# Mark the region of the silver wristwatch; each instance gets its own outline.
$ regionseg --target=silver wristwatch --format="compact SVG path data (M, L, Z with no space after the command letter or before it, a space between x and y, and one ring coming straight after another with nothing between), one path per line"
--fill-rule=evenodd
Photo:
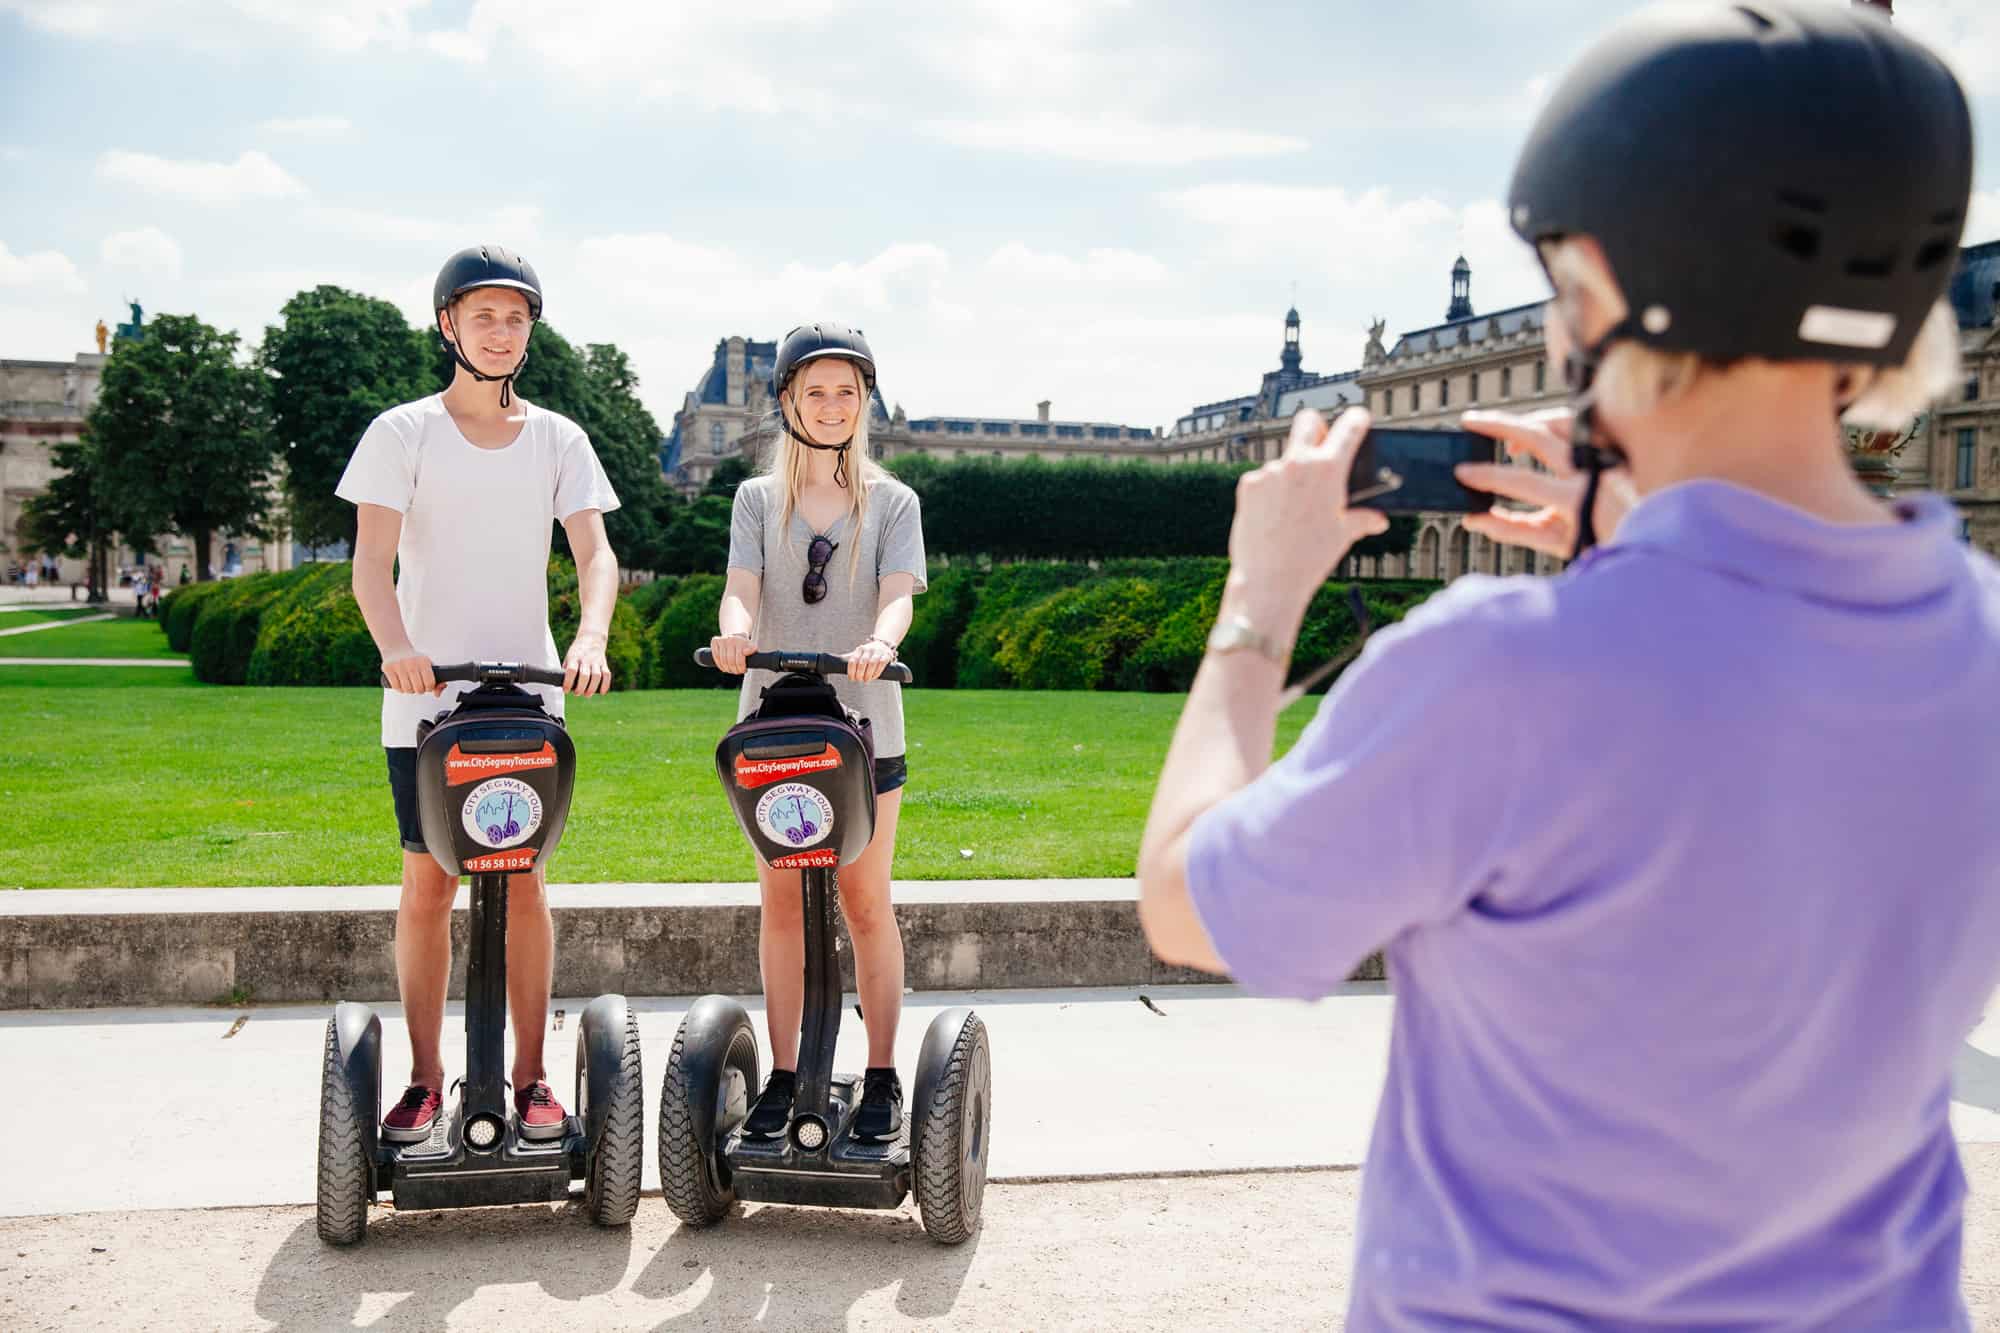
M1225 653L1247 648L1255 651L1282 668L1289 665L1289 647L1282 648L1274 642L1270 636L1257 630L1248 619L1240 615L1230 615L1219 619L1207 638L1207 647L1210 652Z

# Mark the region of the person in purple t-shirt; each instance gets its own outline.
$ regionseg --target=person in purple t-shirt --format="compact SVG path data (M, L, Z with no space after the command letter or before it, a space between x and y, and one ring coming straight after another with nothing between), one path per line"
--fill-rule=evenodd
M1240 483L1222 613L1167 759L1140 853L1141 919L1156 953L1278 997L1328 995L1372 948L1384 947L1397 994L1389 1070L1367 1161L1347 1328L1965 1329L1959 1282L1963 1178L1950 1125L1951 1065L2000 972L2000 569L1962 544L1954 511L1937 496L1875 499L1845 461L1841 422L1897 428L1956 380L1956 327L1943 296L1970 197L1971 135L1964 94L1940 61L1866 9L1766 0L1746 5L1643 13L1594 47L1551 95L1516 168L1509 217L1550 273L1550 357L1567 368L1574 415L1465 418L1548 468L1474 467L1464 480L1530 506L1470 521L1487 536L1577 558L1556 579L1465 577L1371 641L1285 757L1268 763L1292 641L1313 593L1380 514L1345 505L1344 482L1369 418L1300 416L1285 454Z

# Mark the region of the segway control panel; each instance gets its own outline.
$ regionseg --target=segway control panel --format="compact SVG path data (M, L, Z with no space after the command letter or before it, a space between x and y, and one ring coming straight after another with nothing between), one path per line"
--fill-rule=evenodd
M480 687L461 696L453 710L422 729L416 760L416 785L426 846L448 874L521 873L546 865L560 841L574 785L576 750L562 722L546 713L537 696L519 688L519 683L562 684L563 672L511 663L469 663L434 669L436 680L480 681Z

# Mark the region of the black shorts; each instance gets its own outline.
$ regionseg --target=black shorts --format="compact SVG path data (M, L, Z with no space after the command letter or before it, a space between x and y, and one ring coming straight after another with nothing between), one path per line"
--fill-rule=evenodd
M402 847L405 851L422 854L428 851L423 835L415 782L416 747L385 747L391 792Z
M877 796L901 789L908 781L907 755L890 758L877 758L874 762L874 783Z

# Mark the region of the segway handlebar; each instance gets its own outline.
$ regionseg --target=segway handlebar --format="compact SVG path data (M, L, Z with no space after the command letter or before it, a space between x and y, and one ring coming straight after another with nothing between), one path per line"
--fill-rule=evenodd
M563 670L540 667L517 662L500 662L496 661L433 665L433 679L439 683L464 682L481 684L496 683L522 684L527 683L560 686L565 685L566 675ZM380 674L381 684L388 687L392 684L385 672Z
M761 651L746 655L746 665L751 668L785 672L805 672L827 676L847 674L848 662L843 658L834 654L773 651ZM913 674L907 664L895 662L886 666L879 679L902 684L913 684ZM715 669L716 665L710 648L701 648L695 652L695 661L701 667Z

